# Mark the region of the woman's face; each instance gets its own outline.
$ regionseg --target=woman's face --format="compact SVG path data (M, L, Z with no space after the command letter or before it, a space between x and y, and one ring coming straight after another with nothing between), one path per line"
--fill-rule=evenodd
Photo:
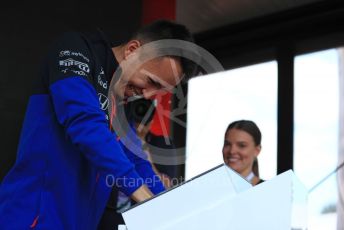
M237 129L233 128L228 131L225 137L223 149L223 156L225 164L240 174L245 177L252 171L252 167L254 160L258 155L260 153L261 147L260 145L256 146L253 137L248 133L242 130Z

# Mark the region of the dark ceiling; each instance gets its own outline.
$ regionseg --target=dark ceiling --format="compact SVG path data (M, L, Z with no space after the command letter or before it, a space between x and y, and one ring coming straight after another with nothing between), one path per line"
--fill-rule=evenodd
M176 20L181 23L185 24L193 33L203 32L207 30L222 26L244 21L258 17L271 14L305 5L311 3L323 1L324 0L177 0Z

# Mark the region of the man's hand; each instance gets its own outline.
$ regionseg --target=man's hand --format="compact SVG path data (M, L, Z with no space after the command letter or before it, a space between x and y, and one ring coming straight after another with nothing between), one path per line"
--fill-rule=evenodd
M157 174L162 182L165 188L167 189L172 187L172 185L173 185L170 177L163 173L159 173L159 171Z
M153 195L151 191L150 191L146 185L143 185L137 189L131 196L131 197L135 202L139 203L148 199L152 197L153 197Z

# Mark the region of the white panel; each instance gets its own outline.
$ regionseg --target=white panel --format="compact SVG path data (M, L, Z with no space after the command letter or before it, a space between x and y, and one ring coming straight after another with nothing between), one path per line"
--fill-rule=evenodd
M181 186L129 210L123 214L124 219L129 230L190 230L194 229L201 230L250 230L254 229L275 230L288 230L292 229L307 230L307 225L306 218L307 214L306 210L307 204L307 192L304 186L300 183L291 170L277 176L271 180L258 185L254 187L247 187L243 190L238 191L238 186L230 186L226 189L217 183L229 175L234 179L230 182L238 181L241 184L246 184L244 180L237 176L235 172L224 166L222 166L199 177ZM214 185L213 180L217 181ZM218 189L221 191L213 192ZM223 178L221 180L215 177Z
M239 192L249 189L251 186L248 182L226 166L222 165L197 177L150 200L130 209L123 213L123 217L129 230L158 230L169 229L173 226L178 225L182 223L193 216L196 216L218 203L220 203L224 200L234 196ZM198 223L202 223L201 219Z

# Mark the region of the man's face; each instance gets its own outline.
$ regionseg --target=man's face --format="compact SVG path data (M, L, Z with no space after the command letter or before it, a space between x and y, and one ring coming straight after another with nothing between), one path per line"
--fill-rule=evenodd
M173 57L166 56L168 57L161 57L150 60L144 63L136 70L130 74L132 76L122 76L121 78L123 82L120 87L120 93L124 98L128 98L132 96L138 95L142 95L146 99L152 99L153 96L164 91L171 91L180 81L182 77L182 68L179 60ZM123 74L127 73L126 69L123 69ZM132 66L122 66L125 68L129 68Z

